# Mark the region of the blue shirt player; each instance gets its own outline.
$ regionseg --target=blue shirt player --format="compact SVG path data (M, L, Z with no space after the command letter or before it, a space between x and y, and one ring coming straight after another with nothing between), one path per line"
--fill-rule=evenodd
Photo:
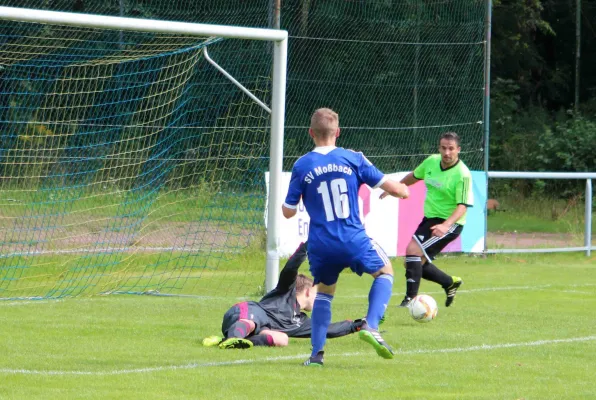
M366 321L359 334L360 338L373 346L382 358L393 358L393 352L390 346L383 340L378 331L378 324L390 300L393 283L393 271L390 261L381 247L367 236L359 215L358 192L361 185L366 184L374 188L379 187L394 197L407 198L410 193L406 185L388 179L361 153L336 147L335 143L340 133L338 115L330 109L322 108L315 111L312 117L309 132L316 146L314 150L301 157L294 165L288 192L282 211L286 219L296 215L296 208L301 198L311 219L308 240L308 257L311 271L317 291L312 313L312 355L304 364L308 366L322 366L326 333L331 320L331 304L340 272L347 267L359 275L366 273L375 277L369 295L369 303Z

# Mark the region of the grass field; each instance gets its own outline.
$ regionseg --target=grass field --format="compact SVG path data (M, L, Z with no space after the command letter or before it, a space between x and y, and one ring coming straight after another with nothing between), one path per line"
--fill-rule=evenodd
M202 347L199 342L204 336L219 333L222 315L238 298L231 293L212 297L164 297L121 295L69 298L59 301L5 301L0 304L0 399L293 399L297 398L456 399L596 399L596 313L596 257L569 255L500 256L486 259L462 256L441 258L437 263L449 272L462 276L465 282L453 306L448 309L441 307L445 295L432 283L423 283L422 291L432 294L440 304L438 319L428 324L419 324L397 307L404 285L401 260L394 260L397 276L394 297L388 310L384 338L398 350L394 360L383 360L366 344L353 335L328 342L325 368L321 369L300 367L309 352L310 341L293 339L287 348L257 348L250 350L222 350ZM342 275L334 306L334 319L359 318L365 313L370 280L347 273ZM263 257L256 254L242 260L242 268L263 265Z
M489 213L487 227L489 232L511 232L516 231L522 233L563 233L583 235L585 227L585 205L582 199L574 202L544 198L527 198L520 196L505 196L500 198L501 211ZM596 197L592 201L594 207L592 217L592 233L596 238Z
M14 220L33 215L44 215L59 226L73 232L105 229L113 226L115 217L126 228L126 224L120 220L124 218L132 219L146 217L142 225L143 232L163 230L163 225L208 219L230 223L234 221L238 228L261 225L263 216L265 196L264 192L222 191L214 190L203 184L190 188L135 194L113 188L101 192L83 191L50 191L0 190L0 231L14 228ZM520 195L499 196L500 210L488 216L488 230L492 232L511 232L515 231L527 233L537 232L582 234L584 230L585 212L583 199L568 200L536 197L524 197ZM592 231L596 233L596 197L591 201L594 205Z

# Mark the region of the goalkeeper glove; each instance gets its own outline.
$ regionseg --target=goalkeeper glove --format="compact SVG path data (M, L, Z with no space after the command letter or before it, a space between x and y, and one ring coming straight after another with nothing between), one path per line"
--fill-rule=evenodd
M352 333L360 331L362 327L366 322L364 319L356 319L358 320L353 321L351 327L351 331Z

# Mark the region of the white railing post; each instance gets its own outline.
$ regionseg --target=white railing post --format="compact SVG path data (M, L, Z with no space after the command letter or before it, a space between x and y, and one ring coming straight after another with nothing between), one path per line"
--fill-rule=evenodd
M586 183L586 188L585 197L586 195L585 204L585 238L584 243L586 247L586 256L590 256L591 252L592 220L592 180L587 178Z
M593 194L592 185L592 179L596 179L596 172L527 172L495 171L489 171L487 174L489 178L534 179L585 179L586 183L585 196L586 196L585 207L585 223L584 246L580 247L541 248L521 249L486 249L485 253L491 254L500 253L534 253L557 252L570 252L585 251L586 255L590 256L593 247L591 243L592 226L592 198Z

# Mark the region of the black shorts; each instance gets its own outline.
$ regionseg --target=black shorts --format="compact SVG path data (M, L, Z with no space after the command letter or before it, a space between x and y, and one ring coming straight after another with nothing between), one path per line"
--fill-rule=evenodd
M446 219L438 218L430 218L424 217L413 236L414 239L421 248L426 258L430 261L432 261L436 255L440 253L446 246L460 235L463 229L463 225L454 224L444 236L438 237L432 235L431 227L443 223Z
M222 325L222 332L225 337L229 337L227 335L229 328L239 320L242 319L252 320L256 326L253 334L258 334L261 330L269 327L269 318L263 309L254 302L243 302L233 305L224 315Z

